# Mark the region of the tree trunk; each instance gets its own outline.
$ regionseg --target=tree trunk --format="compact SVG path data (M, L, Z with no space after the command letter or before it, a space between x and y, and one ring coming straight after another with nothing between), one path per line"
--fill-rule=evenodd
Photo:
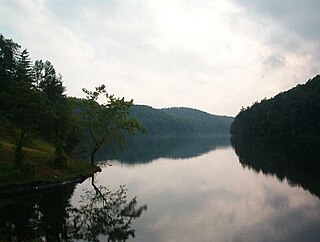
M23 154L22 150L25 134L26 133L22 130L20 130L20 133L16 138L15 156L16 164L19 168L21 164L23 159Z
M93 166L94 162L94 153L92 151L91 156L91 163Z
M91 153L91 163L93 166L94 162L94 156L98 149L96 146Z
M19 168L20 166L23 158L22 149L22 144L19 142L16 146L15 151L15 156L16 164Z
M98 150L104 141L105 139L105 137L103 138L98 142L95 143L95 147L93 149L91 153L91 163L93 166L94 162L94 156L95 154Z

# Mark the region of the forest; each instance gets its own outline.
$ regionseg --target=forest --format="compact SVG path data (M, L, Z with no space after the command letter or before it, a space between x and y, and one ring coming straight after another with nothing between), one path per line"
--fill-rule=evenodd
M299 85L287 91L281 93L270 99L263 99L262 101L254 103L251 107L243 108L233 121L230 132L233 136L246 137L271 138L289 138L312 139L320 137L320 117L319 113L320 109L320 77L319 75L309 80L303 85Z

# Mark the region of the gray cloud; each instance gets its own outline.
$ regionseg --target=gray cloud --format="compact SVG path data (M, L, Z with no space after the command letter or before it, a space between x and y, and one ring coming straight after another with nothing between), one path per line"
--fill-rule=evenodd
M320 23L320 17L319 13L320 7L320 1L316 0L280 0L282 1L274 0L233 0L236 2L246 7L250 12L255 11L259 16L269 17L273 19L295 33L302 38L314 41L319 41L320 37L320 33L319 29Z
M320 1L316 0L308 0L304 1L296 0L271 0L267 1L261 0L231 0L246 10L249 19L264 28L260 30L264 35L263 42L271 48L271 52L262 62L265 66L265 72L271 73L283 66L291 59L291 65L295 65L290 74L292 80L289 85L301 83L303 79L307 79L319 73L320 63L319 48L320 50L320 33L319 29L320 23ZM300 69L302 73L297 75L297 69ZM262 76L267 75L264 72Z
M267 69L274 69L282 67L285 65L285 57L282 56L278 54L270 54L272 55L268 56L264 62L265 65Z
M280 46L284 52L296 53L300 55L311 55L316 62L320 61L319 55L316 50L320 47L320 33L319 29L320 23L320 17L319 13L320 9L320 1L316 0L308 0L304 1L294 0L281 0L283 1L271 0L267 1L261 0L232 0L235 2L244 7L252 18L259 23L266 22L270 25L269 33L266 29L267 36L266 39L269 44Z

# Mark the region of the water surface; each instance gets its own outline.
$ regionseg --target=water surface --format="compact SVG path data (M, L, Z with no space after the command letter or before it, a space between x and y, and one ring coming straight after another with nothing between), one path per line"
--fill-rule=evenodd
M263 145L238 143L236 142L231 146L228 138L212 139L194 138L190 139L156 140L138 141L129 148L128 153L112 154L103 161L102 172L96 175L93 187L91 178L81 184L50 192L30 195L7 202L0 209L0 231L3 238L22 238L31 231L30 238L36 238L77 241L81 239L95 241L119 240L130 241L269 241L320 241L320 202L318 196L319 181L317 168L314 164L318 154L307 146L300 152L295 146L296 154L289 148L281 149ZM313 173L303 170L301 165L297 168L299 159L303 159L311 165ZM95 220L81 204L92 204L96 209ZM103 202L96 190L105 191L105 208L101 206ZM290 161L295 167L283 166ZM75 223L76 218L88 221ZM76 236L75 231L86 236ZM107 223L99 222L102 217ZM79 202L87 194L83 203ZM129 155L137 153L141 156ZM91 201L98 201L94 205Z

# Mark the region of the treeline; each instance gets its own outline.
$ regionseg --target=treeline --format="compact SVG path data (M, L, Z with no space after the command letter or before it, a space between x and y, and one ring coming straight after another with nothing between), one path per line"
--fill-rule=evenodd
M250 137L265 137L298 138L309 138L320 137L320 117L319 113L320 109L320 76L318 75L303 85L298 85L290 90L281 93L270 99L265 99L260 102L256 102L250 107L241 110L232 123L230 133L235 136Z
M130 108L130 115L136 119L148 131L143 135L150 136L195 136L193 135L202 136L224 136L229 134L230 126L233 120L232 117L212 115L208 113L199 110L188 108L173 108L155 109L151 107L142 105L135 105Z

